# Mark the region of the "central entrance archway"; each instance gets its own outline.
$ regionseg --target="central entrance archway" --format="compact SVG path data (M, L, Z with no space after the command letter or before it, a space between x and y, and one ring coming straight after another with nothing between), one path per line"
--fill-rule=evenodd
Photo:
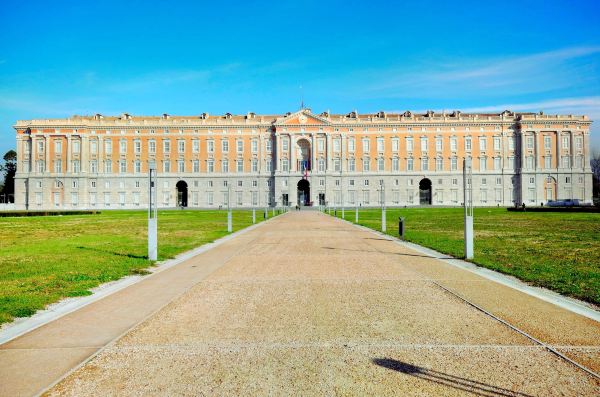
M428 178L424 178L419 182L420 200L420 205L431 205L432 203L432 182Z
M310 205L310 185L309 181L305 179L301 179L297 184L298 198L297 203L298 201L298 205L306 205L304 206Z
M177 192L177 202L178 206L183 207L187 207L188 205L188 187L186 182L182 180L181 180L176 183Z

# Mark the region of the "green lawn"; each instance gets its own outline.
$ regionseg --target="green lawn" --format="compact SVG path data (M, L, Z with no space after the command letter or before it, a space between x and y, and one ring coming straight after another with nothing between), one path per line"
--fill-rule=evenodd
M533 285L542 286L567 295L600 305L600 213L557 213L509 212L503 208L476 208L474 214L475 241L473 262L485 267L515 276ZM463 208L411 208L407 209L387 209L387 233L398 237L398 216L405 216L405 236L407 240L459 258L464 257L463 240ZM381 231L381 209L376 209L359 210L359 224ZM353 222L355 215L354 209L345 210L345 219ZM341 210L336 212L341 218Z
M147 211L108 211L95 215L79 215L9 218L0 218L0 324L18 317L30 316L38 310L65 297L89 295L89 289L107 281L115 280L127 275L144 273L144 269L153 263L147 259ZM182 252L215 240L227 234L227 211L188 211L158 211L158 260L164 260ZM233 211L233 229L239 230L252 224L252 211ZM263 211L257 211L257 221L263 220Z

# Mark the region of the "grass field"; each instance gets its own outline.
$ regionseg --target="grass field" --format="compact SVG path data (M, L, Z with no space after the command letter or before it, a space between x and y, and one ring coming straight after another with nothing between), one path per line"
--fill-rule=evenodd
M88 295L90 289L102 283L118 279L126 275L144 273L144 269L153 263L147 259L147 213L143 211L110 211L95 215L78 215L14 218L0 218L0 324L18 317L30 316L38 310L65 297ZM164 260L182 252L215 240L227 234L227 211L185 211L158 211L158 260ZM233 211L233 231L252 225L252 211ZM262 212L257 211L257 222L263 219Z
M476 208L474 215L475 242L474 247L475 258L473 262L485 267L515 276L531 284L548 288L557 292L600 305L600 213L544 213L510 212L503 208ZM387 230L389 235L398 236L398 217L405 216L405 239L456 257L464 257L463 242L463 210L459 208L411 208L407 209L387 209ZM377 209L359 210L359 224L381 231L381 210ZM355 213L352 209L345 211L345 219L354 222ZM341 210L336 213L341 218Z

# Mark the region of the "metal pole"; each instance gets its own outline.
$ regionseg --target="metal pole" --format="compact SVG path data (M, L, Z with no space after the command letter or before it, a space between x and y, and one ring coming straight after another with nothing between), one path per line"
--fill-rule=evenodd
M359 197L356 197L355 206L355 223L358 223L359 218L358 209L358 200L357 198Z
M382 232L386 232L387 226L386 218L385 197L385 187L383 183L382 182L381 189L381 203L382 207L381 230Z
M473 248L473 215L472 192L472 168L471 159L464 158L463 163L463 175L464 197L464 243L465 259L473 259L474 255Z
M228 182L228 200L227 204L228 208L227 229L227 231L231 233L232 231L232 214L230 202L230 197L231 187L229 181Z
M341 191L341 199L342 215L342 219L345 219L345 211L344 200L343 187L344 189L343 182L343 177L341 167L341 163L340 166L340 181L341 187L340 185Z
M157 214L156 191L156 170L151 168L149 172L148 184L149 188L148 204L148 260L157 261Z

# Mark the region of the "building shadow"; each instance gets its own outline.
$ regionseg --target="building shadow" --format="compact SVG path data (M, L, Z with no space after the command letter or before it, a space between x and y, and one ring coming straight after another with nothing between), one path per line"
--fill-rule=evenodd
M457 259L452 257L438 257L426 255L414 254L405 253L391 252L374 250L352 249L347 248L325 247L320 248L331 250L341 250L359 252L369 252L385 254L394 255L414 257L418 257L436 259Z
M504 396L509 397L533 397L531 395L503 388L489 384L445 373L422 367L417 366L393 359L387 358L376 358L371 361L379 366L419 378L424 380L479 396L492 397Z
M95 248L91 247L77 246L76 248L78 249L92 251L107 254L118 256L131 258L136 259L148 259L148 256L144 255L138 255L126 253L123 253Z

